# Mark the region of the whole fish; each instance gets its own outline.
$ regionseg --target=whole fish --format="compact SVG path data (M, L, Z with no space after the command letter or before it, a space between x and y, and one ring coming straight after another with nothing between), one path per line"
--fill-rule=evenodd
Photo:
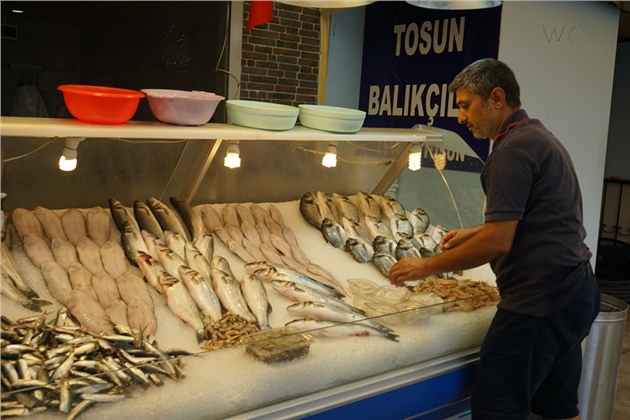
M41 306L51 303L44 300L29 298L20 291L6 273L4 270L1 274L2 280L2 287L0 290L1 294L11 300L18 303L26 308L37 312L41 312ZM3 351L4 353L4 346Z
M390 219L396 215L407 217L406 211L401 203L392 197L386 195L382 196L378 196L378 201L382 211L382 213L386 218Z
M46 283L47 287L53 298L63 305L67 307L67 302L72 290L72 286L69 279L67 271L55 261L48 261L43 263L40 269L42 276Z
M214 289L211 284L202 277L199 273L187 266L180 266L179 271L180 277L187 288L190 295L193 299L202 313L208 316L214 323L218 323L223 317L221 302Z
M136 255L136 262L148 284L152 286L155 290L162 294L163 291L159 279L161 274L166 271L161 265L157 259L150 255L141 251Z
M310 259L308 258L302 249L298 247L291 244L290 245L290 249L292 257L298 262L303 265L306 266L311 263Z
M220 216L214 207L209 205L205 205L201 207L201 216L204 226L209 232L214 233L216 229L223 228L223 222Z
M234 240L230 238L228 239L226 244L229 250L240 258L246 263L252 262L256 260L252 255L247 252L243 246Z
M249 309L241 290L239 282L235 280L221 270L213 269L211 273L214 288L223 306L229 312L251 322L255 322L256 319Z
M164 231L170 230L179 233L186 240L190 240L191 237L187 230L174 211L170 209L167 205L163 203L154 197L149 197L147 200L147 204L155 216L163 230Z
M426 232L426 231L430 224L430 220L429 216L425 210L419 207L417 207L410 213L409 217L408 217L414 229L414 234L422 233Z
M237 281L231 269L228 261L223 256L215 255L210 261L212 269L216 269L221 271L230 277L235 281Z
M76 320L86 329L96 334L115 335L115 331L111 320L98 301L89 294L78 290L74 290L69 297L67 306L69 311Z
M324 215L329 218L339 223L341 219L340 220L340 215L335 203L331 197L323 191L319 191L316 193L316 197L322 209L324 209Z
M244 274L241 280L241 287L244 298L251 312L255 317L258 323L259 327L263 330L271 328L269 324L268 317L272 310L271 304L269 303L266 290L262 281L256 276L249 274Z
M96 294L99 301L103 308L107 309L108 308L117 301L122 299L120 295L117 283L115 279L104 271L101 271L93 274L90 280L92 287Z
M387 253L375 253L372 258L372 262L374 266L383 276L387 277L392 267L397 261L395 257Z
M193 244L209 262L212 258L214 253L214 237L209 233L204 233L199 235L193 240Z
M271 202L268 206L268 210L270 214L271 217L280 225L283 230L286 226L282 215L278 208L272 203Z
M246 238L244 238L242 242L243 247L248 254L252 256L255 260L264 260L265 258L261 251L259 247L255 246Z
M144 230L151 233L156 236L162 240L164 240L164 234L162 228L159 223L157 219L147 204L139 200L135 200L133 207L133 212L136 220L141 230Z
M75 208L69 208L62 213L60 217L64 232L68 240L76 246L80 239L87 236L86 220L83 212Z
M224 227L223 227L216 229L214 232L217 236L223 243L223 244L227 246L228 242L233 239L228 232Z
M12 279L16 287L28 298L38 298L38 295L25 280L18 269L15 261L8 246L8 240L2 241L1 250L1 260L2 262L1 269L6 272L8 276Z
M377 221L381 221L382 217L382 212L380 207L376 199L369 194L364 192L358 192L357 196L359 204L358 207L361 214L365 217L370 217L377 220Z
M72 243L65 239L57 238L53 238L51 245L51 250L56 261L63 267L67 270L70 265L74 263L78 263L79 260L76 248Z
M92 285L91 279L93 274L88 270L81 264L78 262L71 264L67 269L69 281L74 291L80 290L88 294L93 298L98 301L98 296Z
M23 242L23 249L33 264L39 268L45 261L55 261L55 258L49 246L45 240L35 234L30 233L25 235Z
M284 237L291 246L298 247L299 249L299 244L295 235L295 234L290 227L286 226L285 226L283 230L283 235Z
M263 242L260 247L260 249L263 254L265 260L272 263L277 264L284 265L280 255L274 246L271 246Z
M251 203L249 207L250 210L254 218L255 222L255 224L262 223L264 224L264 218L270 216L270 213L259 205L255 203Z
M348 218L344 216L340 222L348 236L353 238L358 239L371 243L372 239L363 225Z
M300 212L303 218L310 224L319 230L323 220L325 216L318 199L313 193L307 192L301 197L299 207Z
M261 223L257 222L255 226L260 237L261 241L261 243L265 243L269 246L274 247L274 246L271 240L271 233L264 222L264 221Z
M125 228L125 222L129 222L139 231L141 230L132 212L124 206L121 202L114 198L111 198L108 200L110 211L111 216L116 226L120 232L123 232Z
M139 298L133 298L127 305L127 318L128 326L133 330L135 330L141 333L143 337L154 336L157 329L157 320L153 309L148 306L145 301Z
M41 223L35 214L30 210L22 208L16 208L11 214L12 223L16 230L21 241L24 241L27 234L32 234L42 239L45 237Z
M229 234L232 239L236 242L240 244L242 244L242 242L245 237L239 226L231 223L226 223L225 225L225 229Z
M93 274L104 270L100 254L100 246L87 236L84 236L75 244L79 262Z
M320 229L326 241L336 248L344 248L346 242L348 238L347 234L341 225L335 221L329 218L324 218L322 221L321 227Z
M241 225L246 222L252 224L250 225L255 225L256 222L254 217L250 209L246 206L240 203L236 203L238 204L235 204L235 209L241 221Z
M417 258L422 258L420 251L413 244L410 239L404 238L398 241L395 254L395 258L399 260L406 257Z
M129 305L133 298L140 298L154 312L154 303L146 284L142 278L128 271L127 271L115 279L122 300Z
M269 283L276 291L286 298L295 302L308 302L308 301L325 303L349 311L354 311L360 314L364 314L364 312L340 299L317 291L291 281L279 280L271 280Z
M344 217L356 223L360 223L360 213L358 207L353 203L349 197L337 193L333 193L333 200L339 211L340 217L342 218Z
M345 249L352 257L356 261L362 263L366 263L370 262L374 253L374 250L371 244L361 239L352 238L348 238L345 245Z
M195 240L198 236L208 232L204 225L203 221L199 212L184 201L174 197L170 197L169 199L172 206L176 210L190 234L190 239Z
M161 239L156 235L144 229L140 232L143 239L147 249L147 253L157 259L157 250L156 250L158 246L166 246L165 240ZM144 252L143 250L139 252Z
M390 333L385 333L379 330L366 325L351 323L343 323L331 321L301 318L288 322L284 325L295 328L300 331L307 332L315 336L327 338L340 337L381 337L398 342L398 336Z
M111 224L111 217L101 206L95 206L86 212L86 230L90 238L101 247L110 238Z
M210 273L212 268L209 260L196 248L192 242L187 242L184 247L184 260L187 266L199 273L206 281L210 282L211 280Z
M41 206L37 206L33 211L35 215L39 220L42 226L45 235L49 240L58 239L67 240L59 215L51 210L45 207Z
M274 234L280 237L284 237L284 229L282 225L272 217L268 216L269 217L265 217L265 224L269 230L270 234Z
M430 255L422 255L425 256L430 256L434 254L438 249L439 251L438 243L432 236L426 233L415 234L414 237L420 245L421 249L420 250L422 254L424 249L424 253Z
M250 243L254 246L259 248L262 242L260 235L256 227L255 223L250 223L252 222L246 220L241 223L241 230L245 238L247 238Z
M205 336L205 326L199 311L195 302L190 295L187 288L181 281L164 271L160 276L160 282L167 305L174 314L185 323L191 326L196 333L198 342L202 342Z
M222 207L221 212L224 226L231 224L236 226L240 226L240 222L236 208L234 204L227 204Z
M108 306L104 308L105 312L110 319L116 328L117 327L121 326L130 327L127 319L127 304L123 301L119 299L113 302Z
M270 236L271 241L273 245L280 253L284 255L291 256L292 252L290 244L285 240L283 236L280 236L274 233L273 232Z
M99 252L104 269L109 274L115 279L128 270L128 265L125 252L121 246L116 241L108 240L100 246Z
M434 229L432 235L433 238L438 245L445 234L449 232L449 229L444 226L440 224L438 224Z
M396 214L389 219L390 223L390 227L394 235L394 239L398 241L404 238L412 238L414 233L413 227L411 223L406 216Z
M336 306L320 302L299 302L288 306L287 311L292 314L304 318L311 318L339 322L364 324L381 331L384 333L390 333L393 331L388 327L383 325L366 316L353 311L348 311Z
M384 236L393 240L395 240L395 238L390 227L379 219L377 219L371 216L366 216L365 219L366 228L368 233L373 240L378 236Z
M247 273L255 275L263 280L268 281L276 280L291 281L332 297L341 297L344 295L331 286L323 284L311 277L288 267L274 264L262 261L246 264L244 267Z
M180 280L179 267L186 264L185 260L168 247L166 246L159 246L158 244L157 250L158 256L158 260L162 267L172 276Z
M186 244L191 242L186 240L183 236L178 233L174 231L167 230L164 232L166 245L167 246L183 259L184 259L184 249Z

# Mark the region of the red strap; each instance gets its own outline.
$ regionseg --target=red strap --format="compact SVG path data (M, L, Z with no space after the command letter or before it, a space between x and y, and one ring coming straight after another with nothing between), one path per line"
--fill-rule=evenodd
M513 128L528 119L530 117L526 117L516 122L512 123L507 126L505 130L498 134L494 140L497 143Z

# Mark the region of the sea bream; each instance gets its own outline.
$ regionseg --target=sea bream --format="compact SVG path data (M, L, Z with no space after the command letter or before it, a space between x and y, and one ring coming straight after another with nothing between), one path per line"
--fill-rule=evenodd
M354 221L344 216L341 221L341 224L347 235L349 237L365 241L371 243L372 239L365 228L361 223Z
M321 320L302 318L285 323L286 326L295 328L300 331L307 332L312 335L320 337L330 338L339 337L381 337L398 342L398 336L390 333L385 333L380 330L364 325L352 323L344 323L325 320Z
M430 224L430 220L429 216L425 210L417 206L410 214L408 218L412 224L414 230L414 234L418 234L426 232L426 231Z
M373 240L378 236L383 236L390 239L395 240L393 233L390 227L382 221L371 216L365 216L365 222L366 228L368 233Z
M358 192L357 196L359 205L358 206L360 213L365 217L370 217L375 219L380 222L382 218L382 212L380 207L376 199L369 194L364 192Z
M361 239L352 238L348 238L345 245L344 249L351 255L354 260L360 263L366 263L370 262L374 253L374 250L371 244Z
M320 229L326 241L336 248L343 249L348 238L348 236L343 227L338 223L330 218L325 217L322 221L321 227Z
M170 230L179 233L185 239L190 241L191 237L183 223L174 211L155 197L149 197L147 200L147 204L155 216L163 230L164 231Z
M417 258L422 258L420 251L416 248L410 239L404 238L398 241L395 254L395 258L399 260L406 257Z
M392 197L386 195L384 196L377 196L378 202L381 208L382 212L386 218L390 219L397 215L405 217L408 216L402 204Z
M396 241L406 238L412 238L414 233L413 227L411 223L407 218L407 217L396 214L389 219L390 223L390 227Z
M325 218L326 217L330 218L337 222L341 220L339 211L333 199L329 195L322 191L318 191L316 194L316 197L318 200L322 209L324 209Z
M338 209L341 218L345 217L346 218L356 223L360 223L360 213L358 207L353 203L349 197L337 193L333 193L332 198Z
M372 258L372 262L374 266L383 276L387 277L392 267L397 261L395 257L387 253L375 253Z
M310 224L319 230L323 220L326 215L326 209L322 208L316 196L311 192L307 192L301 197L299 207L300 212L303 218Z

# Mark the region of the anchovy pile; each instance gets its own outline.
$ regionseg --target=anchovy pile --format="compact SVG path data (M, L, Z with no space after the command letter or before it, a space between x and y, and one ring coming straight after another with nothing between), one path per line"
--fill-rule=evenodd
M75 419L94 404L123 400L132 389L139 387L145 389L153 385L164 386L163 378L184 379L181 356L191 355L183 350L162 351L154 340L143 337L119 326L114 335L97 335L83 328L69 316L63 308L50 323L44 315L21 319L14 322L2 315L1 334L2 348L1 405L2 417L27 415L48 410L55 410L68 415L68 419Z
M401 203L391 197L358 192L356 205L349 197L336 193L331 196L319 190L316 194L309 192L303 195L300 201L300 213L307 222L322 232L326 242L337 248L345 250L359 263L372 263L379 272L386 277L394 263L398 260L407 257L421 258L428 257L440 252L438 245L441 238L448 230L442 225L435 226L431 234L427 233L430 223L430 219L426 211L419 207L415 209L408 215Z

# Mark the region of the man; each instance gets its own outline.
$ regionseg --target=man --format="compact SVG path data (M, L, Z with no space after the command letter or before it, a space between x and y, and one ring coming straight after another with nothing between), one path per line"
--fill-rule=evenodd
M579 419L577 396L581 373L581 343L599 312L600 294L589 261L592 255L584 242L586 233L582 223L582 198L574 168L565 147L538 120L530 118L520 105L520 89L512 70L505 64L495 59L482 59L471 64L456 76L448 89L455 94L459 108L458 123L467 125L476 139L494 139L493 149L481 174L481 181L486 197L485 220L483 226L449 231L440 242L441 254L425 259L403 258L392 267L388 279L400 287L405 281L422 279L434 274L473 268L489 262L494 272L501 299L494 318L480 350L480 360L471 400L472 419L527 419L530 411L547 419Z

